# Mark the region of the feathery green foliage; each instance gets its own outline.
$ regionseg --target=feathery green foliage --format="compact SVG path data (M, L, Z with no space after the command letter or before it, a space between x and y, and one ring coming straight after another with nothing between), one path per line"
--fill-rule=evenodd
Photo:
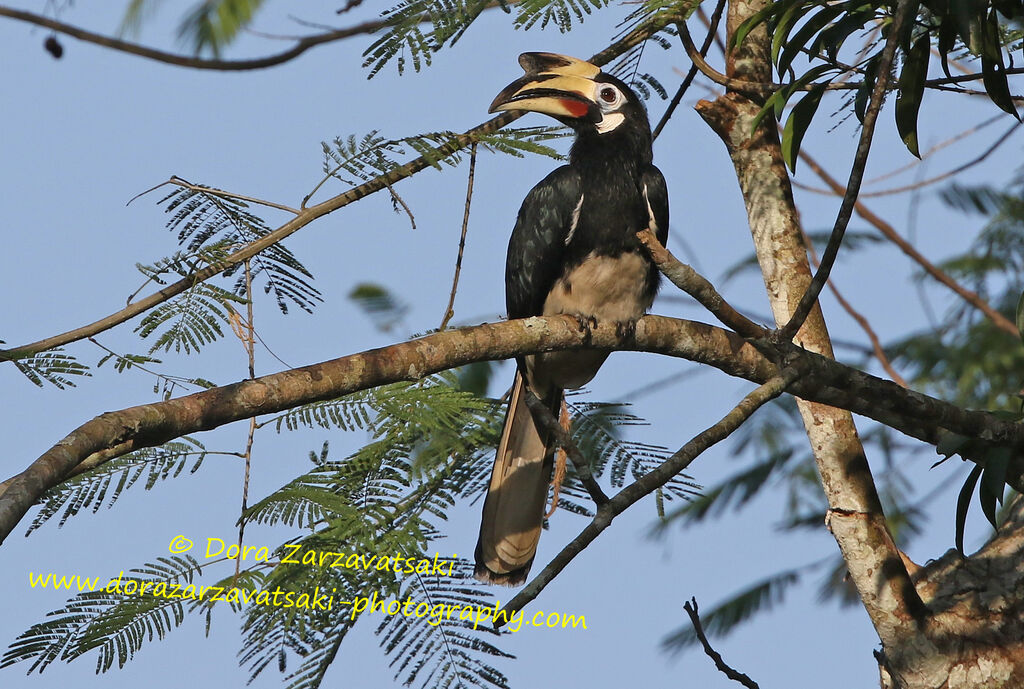
M70 661L98 649L96 673L105 672L116 662L121 668L140 650L144 642L163 638L185 619L185 606L182 599L150 595L124 595L119 592L106 592L107 585L97 579L93 590L80 593L69 601L64 608L49 613L46 620L25 631L10 646L0 661L0 667L31 660L29 672L42 671L55 660ZM157 562L130 570L125 578L150 583L153 590L158 583L187 585L192 583L195 574L201 574L199 563L190 556L178 557L159 557Z
M216 265L219 252L229 252L263 238L272 231L264 220L249 210L249 205L242 200L215 193L196 184L196 188L178 188L159 201L170 216L167 225L168 229L177 233L179 243L192 255L204 257L210 265ZM310 283L312 275L290 250L276 242L262 251L251 259L251 273L254 287L262 282L263 291L268 294L273 293L278 309L287 314L290 304L310 313L322 297ZM246 282L241 263L224 270L224 277L237 276L233 289L235 295L245 296Z
M499 635L487 621L479 625L472 620L438 616L408 617L395 615L386 617L377 628L381 646L392 659L389 665L395 669L395 678L407 687L417 683L419 687L488 686L508 688L507 678L480 657L512 657L488 641L486 637ZM460 559L451 576L410 576L397 598L401 600L412 599L427 604L431 611L465 606L482 609L496 605L490 591L473 578L473 563Z
M42 498L43 504L26 532L26 536L63 510L57 528L64 526L65 521L91 506L93 514L98 511L108 496L107 507L111 508L124 491L133 485L146 473L145 490L151 490L158 482L179 477L187 464L192 463L189 473L196 473L207 454L202 444L193 438L184 436L179 440L170 442L158 447L144 448L107 461L95 468L67 479L44 494Z
M62 390L71 387L75 387L74 381L66 376L91 376L88 367L78 362L75 357L67 353L61 348L57 348L22 358L10 359L16 368L29 380L39 387L43 387L45 381ZM5 343L0 339L0 345Z

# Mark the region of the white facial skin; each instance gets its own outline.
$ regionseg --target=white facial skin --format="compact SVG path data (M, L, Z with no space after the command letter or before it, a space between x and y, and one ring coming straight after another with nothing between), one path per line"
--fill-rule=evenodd
M598 103L602 113L602 120L596 124L597 132L604 134L615 130L625 121L625 115L615 111L623 105L626 99L623 93L613 84L605 83L597 83L593 101Z

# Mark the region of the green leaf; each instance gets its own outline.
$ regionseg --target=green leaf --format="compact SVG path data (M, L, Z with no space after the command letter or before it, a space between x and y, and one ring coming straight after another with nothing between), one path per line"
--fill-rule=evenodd
M773 15L780 14L786 11L793 5L803 0L781 0L777 2L770 3L765 7L743 22L736 30L729 48L731 50L739 46L750 32L767 19Z
M809 11L813 6L800 3L796 3L785 10L781 15L772 35L771 60L777 63L780 50L783 45L787 43L788 36L793 27L803 14ZM781 75L785 70L780 66L778 71Z
M990 98L999 108L1012 115L1019 120L1019 116L1010 93L1000 43L1000 34L996 11L993 9L982 29L982 39L983 47L981 54L983 81L986 90Z
M781 146L783 158L790 170L795 173L796 162L802 140L820 103L828 84L817 84L795 105L784 126Z
M965 557L963 542L966 519L971 499L976 485L982 473L983 469L982 465L978 465L973 468L963 486L958 497L956 510L955 525L955 544L958 551L961 555Z
M786 44L780 55L773 54L779 74L785 73L800 50L804 48L808 41L841 13L848 9L845 3L840 3L824 8L806 22Z
M930 38L928 34L924 34L916 40L906 56L898 83L898 92L895 113L897 129L908 150L916 157L920 158L917 131L917 121L923 95L930 54Z
M985 461L979 493L979 500L984 513L994 528L998 528L996 517L996 503L1002 503L1005 490L1005 482L1007 470L1011 457L1011 451L1006 448L995 448L985 454Z

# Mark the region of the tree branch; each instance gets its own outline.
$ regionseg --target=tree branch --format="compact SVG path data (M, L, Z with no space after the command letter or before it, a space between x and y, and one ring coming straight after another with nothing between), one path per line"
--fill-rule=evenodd
M855 205L856 212L924 270L929 275L941 284L947 287L969 304L983 313L998 328L1015 338L1019 338L1019 333L1014 323L997 311L975 292L964 287L949 275L933 264L910 243L905 239L888 223L875 214L858 200ZM800 157L837 195L843 192L843 186L825 170L816 160L801 150Z
M606 503L609 499L592 475L590 463L582 453L569 435L551 412L533 393L528 386L524 386L525 393L524 399L535 420L541 425L544 431L551 434L555 439L558 446L562 448L570 458L582 483L598 507Z
M0 6L0 16L47 28L83 41L129 54L167 64L203 70L228 71L244 71L270 67L292 60L311 48L327 43L374 32L387 25L387 20L372 20L352 26L298 39L290 49L276 54L254 59L238 60L207 59L190 57L146 47L141 45L91 32L81 28L26 11Z
M662 273L677 287L691 296L712 313L723 324L745 337L754 338L765 337L768 333L767 329L755 323L738 312L725 300L711 283L690 266L679 261L664 247L648 228L637 233L638 238L647 250L652 260Z
M884 645L896 644L915 633L917 623L926 613L889 532L882 507L852 415L853 406L824 402L823 397L796 392L797 404L820 475L825 498L835 516L830 527L862 601ZM775 320L779 327L788 322L813 281L774 118L764 118L755 128L754 121L764 107L765 98L730 91L713 102L700 101L696 110L721 137L730 155L744 200L752 237ZM727 76L754 82L770 81L772 41L765 26L757 26L727 55ZM806 323L795 332L798 345L832 358L832 346L821 310L813 300ZM769 5L767 0L731 0L727 25L729 35L735 35L738 26ZM807 381L820 381L823 369L805 375ZM890 381L885 383L891 394L903 389ZM788 341L772 336L772 342Z
M705 652L713 661L717 669L730 679L737 682L750 689L759 689L759 685L747 675L737 671L727 664L722 657L710 644L705 634L700 620L696 598L692 597L690 601L684 603L684 608L691 620L695 633Z
M919 440L935 444L945 430L1000 446L1024 449L1024 427L986 412L962 409L839 363L789 343L774 345L766 339L751 343L733 333L706 324L650 315L640 319L631 338L610 322L581 330L576 319L565 315L524 319L449 330L425 337L163 401L105 413L81 425L35 460L26 470L0 485L0 541L7 537L27 511L44 493L70 475L86 458L103 459L106 449L117 448L115 456L258 415L270 414L394 382L417 380L431 374L478 361L499 360L548 351L589 348L646 351L708 364L729 375L761 384L778 376L780 363L799 368L805 374L789 387L800 398L847 409L876 420ZM1008 483L1024 493L1024 453L1017 453L1007 473Z

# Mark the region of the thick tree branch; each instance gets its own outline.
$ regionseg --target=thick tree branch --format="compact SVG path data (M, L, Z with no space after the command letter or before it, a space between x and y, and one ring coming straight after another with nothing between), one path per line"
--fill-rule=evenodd
M896 644L913 634L925 612L891 537L860 439L850 411L813 403L824 399L795 391L799 409L819 472L826 499L833 516L830 526L863 603L884 644ZM698 102L697 111L722 139L732 159L745 204L754 244L776 323L799 325L803 319L793 320L794 313L812 281L809 264L774 118L764 118L755 129L753 123L764 105L764 96L729 91L714 102ZM727 57L727 76L753 82L766 82L771 80L771 41L765 25L755 28ZM833 356L829 335L817 300L810 300L807 320L796 332L796 343L829 358ZM734 35L738 26L769 4L766 0L731 0L727 25L729 35ZM819 380L820 371L806 376L806 380ZM894 382L886 385L902 391Z
M0 539L7 537L27 511L48 490L73 473L87 459L92 468L108 458L251 417L281 411L394 382L420 379L427 375L477 361L506 359L526 354L573 348L627 349L683 358L713 366L729 375L761 384L779 375L779 361L798 368L805 374L788 388L800 398L849 409L890 426L920 440L935 444L946 430L986 442L1024 450L1024 427L983 411L964 410L786 343L774 347L766 338L753 344L733 333L701 323L649 315L639 321L632 338L610 323L582 330L574 317L552 315L445 331L412 340L173 399L103 414L79 427L33 462L25 471L0 485ZM1024 493L1024 453L1008 469L1008 482Z
M522 609L539 595L542 590L581 552L611 524L613 519L641 499L658 489L688 467L690 463L706 450L729 436L763 405L781 394L798 377L797 368L790 368L771 378L746 396L718 422L693 438L655 469L624 488L612 498L599 507L591 522L568 544L512 599L504 606L504 621L515 612ZM499 614L495 614L495 628L502 626Z

